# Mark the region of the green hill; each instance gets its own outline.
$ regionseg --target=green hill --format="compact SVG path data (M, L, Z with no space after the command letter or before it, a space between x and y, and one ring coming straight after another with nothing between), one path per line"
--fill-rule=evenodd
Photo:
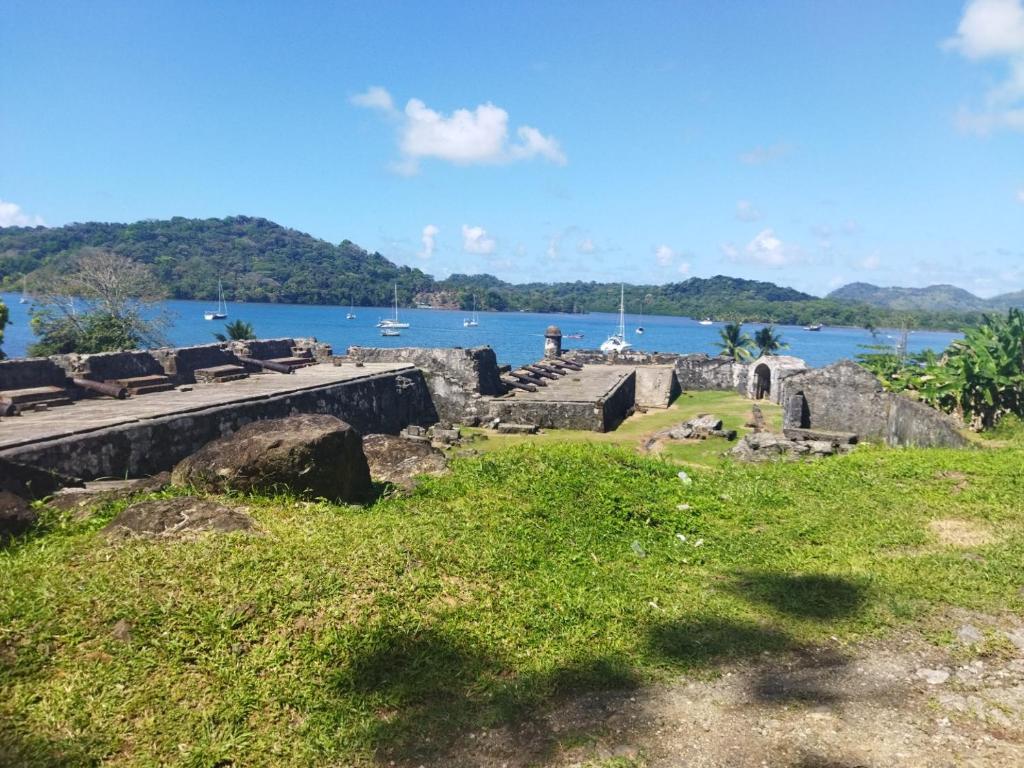
M87 246L108 249L150 265L171 298L214 300L219 279L229 301L378 306L390 304L395 282L403 306L418 302L468 309L474 295L480 310L563 312L617 311L620 284L591 282L510 284L491 275L454 275L439 281L417 269L397 266L378 253L369 252L346 240L336 245L261 218L239 216L220 219L191 219L149 220L132 223L77 223L59 227L12 227L0 229L0 288L19 289L25 276L30 286L46 284L48 277L68 270L78 250ZM629 313L660 314L782 324L895 325L957 328L976 319L976 308L964 302L881 304L877 292L887 290L856 283L823 299L773 283L723 276L659 285L626 285L626 302Z
M972 312L1003 311L1012 306L1024 306L1024 291L1005 294L986 300L955 286L943 284L929 286L922 288L894 287L881 287L859 281L843 286L827 295L831 300L857 302L880 308L898 311L917 311Z

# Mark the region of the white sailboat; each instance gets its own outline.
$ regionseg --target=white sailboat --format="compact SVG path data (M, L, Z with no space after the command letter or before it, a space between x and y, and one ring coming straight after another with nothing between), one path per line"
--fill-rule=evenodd
M642 335L645 331L643 324L643 300L641 300L640 314L638 326L636 327L635 332L638 335Z
M377 327L387 329L402 329L409 328L410 324L406 322L400 322L398 314L398 302L397 281L394 287L394 318L383 318L377 323ZM381 334L384 335L399 335L397 334Z
M354 303L350 297L350 308L346 316L346 320L352 320L356 319L356 315L354 312Z
M472 310L471 317L463 320L463 325L467 328L474 327L478 327L479 325L477 314L475 306L475 293L473 296L473 306Z
M22 286L22 292L19 301L20 304L27 304L30 300L27 289L27 277L23 277Z
M626 341L625 334L624 311L624 285L620 287L620 303L619 322L617 332L608 337L600 346L600 351L606 354L621 352L632 347L632 344Z
M226 303L223 296L222 284L220 280L218 280L218 305L216 310L208 310L204 312L204 318L207 320L216 320L228 318Z

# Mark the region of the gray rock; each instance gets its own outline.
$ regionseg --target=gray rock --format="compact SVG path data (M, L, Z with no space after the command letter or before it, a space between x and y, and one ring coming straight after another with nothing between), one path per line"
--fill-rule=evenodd
M985 639L983 633L971 624L965 624L958 629L956 635L958 641L963 644L970 645L980 643Z
M811 454L825 456L835 454L835 447L832 442L821 440L810 440L808 441L803 441Z
M930 685L939 685L944 683L949 679L950 675L949 671L942 669L933 669L923 668L917 670L916 675Z
M35 511L30 508L26 500L8 491L0 490L0 542L8 538L23 534L35 524L38 517Z
M223 533L237 531L248 531L253 527L252 520L246 513L212 500L188 496L140 502L126 508L103 529L112 538L126 538L134 535L152 538L181 538L196 533L208 531Z
M190 486L210 492L220 492L228 490L273 492L284 489L303 495L347 502L367 501L373 495L370 474L359 433L347 423L328 415L306 414L279 419L254 422L246 425L232 435L213 441L179 463L172 472L172 480L177 485Z
M371 477L374 481L391 483L405 490L411 490L415 484L415 478L422 475L437 475L447 471L447 460L442 452L421 439L414 440L382 434L367 435L363 440L363 448L369 467Z
M48 506L65 511L73 511L78 516L85 516L90 512L103 504L128 498L136 494L156 492L170 484L170 472L164 472L149 478L122 480L98 481L86 483L84 488L66 488L59 491L46 501Z

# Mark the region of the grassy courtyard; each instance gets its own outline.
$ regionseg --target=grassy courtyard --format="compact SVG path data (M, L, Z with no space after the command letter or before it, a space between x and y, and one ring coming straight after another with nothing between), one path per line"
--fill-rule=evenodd
M713 411L737 428L749 405L723 399L681 400L673 410L638 417L612 436L565 434L479 442L486 454L455 460L451 475L426 480L411 497L385 499L365 509L281 498L236 498L258 522L258 534L209 535L178 542L108 541L99 531L124 503L106 506L85 521L46 511L44 530L0 552L0 764L151 766L444 764L457 739L473 729L518 722L582 692L634 686L679 674L711 675L724 662L837 638L853 640L887 631L953 605L988 611L1024 611L1020 565L1024 560L1024 450L1016 446L967 451L867 449L815 463L741 466L722 461L708 443L649 457L635 451L645 434L698 412ZM691 483L678 478L683 460Z

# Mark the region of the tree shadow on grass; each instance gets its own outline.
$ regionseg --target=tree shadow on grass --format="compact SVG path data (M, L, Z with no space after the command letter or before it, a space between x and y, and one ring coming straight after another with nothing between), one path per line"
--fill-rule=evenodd
M794 645L792 639L785 633L770 627L750 622L713 618L712 619L668 621L654 625L648 632L647 644L650 651L662 660L689 667L699 667L714 663L740 659L757 655L765 651L779 651L791 649Z
M369 630L354 653L329 678L329 707L337 707L336 714L371 709L357 738L371 748L381 762L459 765L460 742L465 734L481 728L502 730L502 738L489 747L518 761L539 761L551 756L559 740L544 718L544 710L564 699L587 692L632 689L639 683L626 661L599 657L581 659L546 672L518 674L499 658L463 636L428 628L415 630L383 626ZM489 748L482 742L474 747Z
M796 618L825 621L853 617L862 611L867 601L868 593L866 585L848 578L821 574L792 574L769 572L743 572L738 574L731 590L748 600L768 605L777 611Z

